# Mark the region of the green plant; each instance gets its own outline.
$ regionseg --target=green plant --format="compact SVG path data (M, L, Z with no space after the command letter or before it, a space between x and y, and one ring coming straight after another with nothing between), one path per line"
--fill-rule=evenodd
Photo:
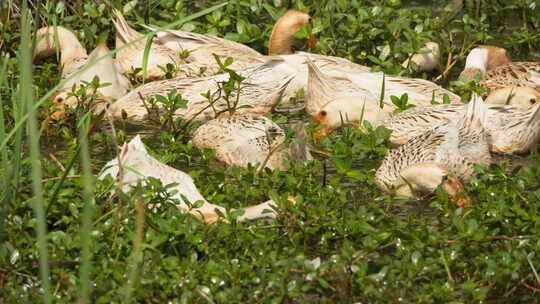
M232 0L222 7L218 1L80 1L31 1L27 12L24 1L0 1L0 277L0 302L38 302L42 301L109 303L123 302L178 303L343 303L347 302L380 303L396 302L419 303L538 302L539 240L540 169L538 145L527 155L507 157L488 168L479 168L465 189L474 199L471 209L454 206L441 189L425 200L409 200L381 192L374 184L374 173L389 148L384 144L391 131L364 122L361 128L347 126L314 144L318 160L304 164L291 163L288 172L226 167L216 161L212 151L195 149L189 134L199 123L178 118L173 114L187 104L175 91L148 102L149 109L158 108L157 125L144 140L154 157L189 174L207 200L231 209L273 199L280 205L278 218L250 223L219 223L209 226L177 209L167 190L171 186L152 179L124 194L110 177L100 182L94 178L105 163L117 155L119 145L137 132L117 121L116 129L106 120L99 129L84 105L93 98L90 89L73 93L82 103L72 116L59 123L46 125L55 132L40 130L38 122L45 121L51 95L62 86L55 57L32 65L29 50L30 32L42 25L58 24L71 28L88 50L105 40L112 46L114 35L110 20L112 7L121 8L133 24L146 23L177 28L216 35L244 43L264 53L273 22L288 9L299 9L313 16L313 26L302 29L298 36L318 35L315 51L319 53L344 57L386 73L408 76L415 72L401 68L401 62L420 49L427 40L441 44L441 72L430 76L444 86L458 76L468 50L478 43L503 45L519 59L533 59L540 21L535 1L464 1L459 9L443 1L416 1L377 0L357 1L260 1ZM244 80L229 68L227 59L221 68L230 75L229 81L219 85L230 112L237 110L237 98ZM283 126L304 118L301 114L275 113L270 117ZM475 83L455 83L457 92L461 86L463 97L479 90ZM408 96L391 98L400 109L408 108ZM34 16L34 28L30 27L28 12ZM285 200L290 194L296 198L294 205ZM99 84L93 81L87 85L95 89ZM173 77L173 67L164 67L169 73ZM310 123L309 134L317 127Z

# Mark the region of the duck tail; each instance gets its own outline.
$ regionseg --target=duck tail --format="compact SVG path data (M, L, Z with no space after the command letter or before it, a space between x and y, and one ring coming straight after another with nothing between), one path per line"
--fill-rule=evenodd
M462 123L462 127L471 130L483 130L487 119L487 107L484 103L482 98L478 94L474 93L471 100L467 106L466 114L464 118Z
M322 72L308 56L307 60L308 70L308 81L306 97L306 106L307 110L311 115L315 115L329 99L332 95L336 88L332 84L332 79L322 73Z
M115 16L116 20L112 20L117 32L116 39L116 47L118 48L125 44L129 43L141 37L142 35L130 27L122 13L116 9L112 9Z
M120 166L130 166L130 165L140 161L144 161L145 157L149 156L147 151L142 142L140 135L136 135L129 143L124 143L120 149L120 151L117 156L110 161L104 166L104 170L102 172L99 176L99 179L104 179L107 175L111 175L112 178L117 178L120 170ZM133 162L129 161L133 159Z

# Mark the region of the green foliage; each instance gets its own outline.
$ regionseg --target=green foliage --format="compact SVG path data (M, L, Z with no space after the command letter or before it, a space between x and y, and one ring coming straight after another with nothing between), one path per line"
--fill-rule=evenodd
M129 302L154 303L350 303L423 303L538 302L540 255L540 160L537 147L529 155L512 157L486 168L479 168L466 189L474 200L473 208L456 208L441 189L428 200L409 201L379 191L374 183L374 174L386 152L390 130L364 122L362 129L346 126L313 145L327 155L305 165L291 163L288 172L225 167L216 161L211 150L196 150L189 135L198 124L174 117L173 113L188 103L176 92L146 100L159 128L144 140L154 157L191 175L207 201L230 208L250 205L272 198L280 204L279 216L274 220L262 220L252 223L222 222L210 226L178 210L167 188L156 179L123 194L110 178L98 182L93 176L118 152L118 145L138 132L118 122L115 129L90 118L88 105L95 97L83 88L73 94L82 101L72 117L58 123L39 126L29 114L31 107L60 81L56 57L35 64L30 76L30 55L21 44L29 38L21 28L23 9L18 1L0 1L0 169L0 303L39 302L50 296L53 301L105 303ZM412 53L417 53L428 40L441 44L441 71L426 76L445 84L457 77L469 49L478 43L502 45L519 58L531 58L539 41L540 20L535 1L464 1L461 10L444 1L366 0L283 1L230 0L225 7L178 25L180 29L216 35L244 43L265 54L272 25L290 7L311 13L313 24L300 29L299 38L318 35L315 52L344 57L386 73L420 76L400 65ZM133 0L89 1L47 1L31 1L34 27L56 24L71 28L88 50L104 40L113 46L112 7L122 8L130 24L147 23L162 26L179 21L220 1ZM231 76L228 82L220 84L229 111L235 111L243 78L227 67L231 61L225 60L220 67ZM456 83L465 98L480 89L473 83ZM391 98L400 111L410 107L407 95ZM271 118L281 123L288 123L290 118L278 113ZM174 77L175 67L166 65L167 77ZM36 115L44 122L46 110L39 110ZM99 85L96 79L87 85L95 90ZM290 195L297 197L294 205L285 199ZM40 109L47 109L51 102L44 102Z

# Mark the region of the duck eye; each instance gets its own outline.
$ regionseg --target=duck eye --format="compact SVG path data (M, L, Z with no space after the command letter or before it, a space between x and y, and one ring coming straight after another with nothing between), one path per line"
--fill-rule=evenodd
M535 98L531 98L530 101L530 102L533 106L536 102L536 99Z
M58 103L62 103L64 100L62 97L58 97L56 100Z
M322 116L326 116L327 114L327 112L323 110L323 111L320 112L321 117Z

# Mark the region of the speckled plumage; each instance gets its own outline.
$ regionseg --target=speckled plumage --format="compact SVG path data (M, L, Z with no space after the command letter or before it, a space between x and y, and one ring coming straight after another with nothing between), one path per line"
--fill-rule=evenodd
M512 62L507 52L504 48L488 45L483 45L472 49L467 58L465 67L459 77L465 80L469 81L473 80L478 73L482 76L479 85L487 90L481 97L485 97L493 91L510 87L531 87L536 89L540 89L540 63L534 62Z
M526 152L540 139L540 105L530 108L525 108L508 105L486 105L487 118L484 126L489 137L488 139L491 151L508 154ZM462 105L431 105L433 106L418 107L407 110L383 122L384 126L392 130L391 136L389 140L394 144L401 145L406 143L410 139L421 134L427 129L445 123L456 123L466 110L466 106Z
M197 128L192 134L193 142L198 148L210 148L215 150L217 158L230 165L234 165L242 167L246 167L250 164L252 165L265 163L267 168L286 170L286 160L297 161L303 161L311 159L306 143L300 144L302 153L298 155L292 151L293 147L299 144L285 142L286 136L281 127L269 119L263 116L254 114L236 114L232 116L224 115L209 121Z
M514 62L505 64L487 72L483 77L480 83L480 86L485 88L489 91L509 87L531 87L536 89L540 89L540 63L534 62Z
M433 192L437 186L442 183L446 190L455 198L460 189L460 183L468 179L474 172L474 165L488 166L491 162L486 133L482 125L485 120L484 104L476 101L470 104L466 113L462 116L457 124L446 123L427 129L421 134L413 137L405 144L389 152L376 172L375 181L381 189L388 190L392 187L404 185L405 181L409 182L414 190L423 193ZM400 188L398 193L404 195L415 195L406 185Z

